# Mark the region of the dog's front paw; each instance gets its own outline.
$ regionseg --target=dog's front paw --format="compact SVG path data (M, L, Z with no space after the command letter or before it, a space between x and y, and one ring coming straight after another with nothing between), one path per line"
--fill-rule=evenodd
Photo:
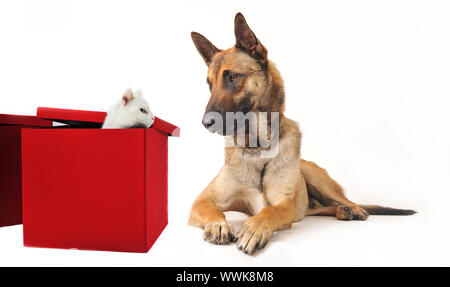
M212 243L220 245L228 244L228 243L236 241L236 238L234 234L232 226L227 222L223 221L219 222L214 222L206 224L204 228L204 240L209 242Z
M247 254L252 254L256 251L263 248L267 243L272 235L273 231L264 221L255 217L251 217L244 223L240 230L238 234L237 248Z

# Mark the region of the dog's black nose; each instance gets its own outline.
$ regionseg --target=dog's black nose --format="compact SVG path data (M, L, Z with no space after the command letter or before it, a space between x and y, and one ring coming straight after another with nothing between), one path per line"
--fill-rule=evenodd
M204 115L202 121L202 123L206 129L213 133L217 132L217 133L221 134L222 131L223 115L220 111L212 110L208 110Z
M214 125L215 121L215 119L211 117L204 117L202 121L202 122L204 126L204 127L208 129Z

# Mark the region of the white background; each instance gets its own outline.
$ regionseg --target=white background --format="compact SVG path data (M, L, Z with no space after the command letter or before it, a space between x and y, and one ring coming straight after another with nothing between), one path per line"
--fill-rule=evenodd
M106 111L127 87L141 88L156 115L181 127L181 138L169 138L169 225L148 254L27 248L22 246L22 226L0 228L0 266L229 266L281 266L449 265L450 216L448 210L450 195L450 117L449 112L450 84L450 5L447 1L119 1L0 1L0 113L34 115L37 106ZM417 209L420 213L410 217L370 217L367 222L342 222L330 217L308 217L290 230L276 233L264 251L252 257L239 252L235 246L216 246L202 241L202 230L186 225L191 203L223 165L223 139L206 131L200 123L209 95L206 83L206 67L191 41L190 32L197 31L209 38L219 49L234 46L233 19L238 10L244 14L250 26L269 51L269 58L277 64L285 81L287 116L299 122L303 135L302 153L304 158L316 161L343 185L349 198L357 202Z

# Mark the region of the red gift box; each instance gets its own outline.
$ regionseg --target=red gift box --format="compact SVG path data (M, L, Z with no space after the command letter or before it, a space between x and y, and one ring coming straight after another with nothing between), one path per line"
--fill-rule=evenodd
M51 127L53 122L44 120L31 116L24 116L0 114L0 227L14 225L22 223L22 190L21 167L21 131L23 128L42 127Z
M147 252L167 225L168 153L168 135L179 136L179 128L156 117L152 128L140 129L99 129L107 113L44 108L38 108L37 117L68 123L68 126L56 127L49 129L23 129L22 134L23 237L25 246L42 247L135 252Z

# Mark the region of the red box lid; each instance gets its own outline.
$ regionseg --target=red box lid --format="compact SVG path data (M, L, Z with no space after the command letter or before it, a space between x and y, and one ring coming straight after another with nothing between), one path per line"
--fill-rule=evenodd
M51 120L59 122L64 122L68 121L73 122L99 123L103 123L106 117L107 113L105 112L100 112L77 110L65 109L42 107L37 107L37 117L39 118Z
M14 115L4 114L0 114L0 125L15 125L22 126L43 127L50 127L54 124L52 122L44 119L39 118L35 116Z
M157 117L156 116L152 127L157 129L163 132L165 132L169 135L177 137L181 136L180 135L180 128L176 126Z
M69 124L78 123L78 124L87 123L102 124L106 118L107 112L77 110L63 109L42 107L38 107L37 112L37 117L42 119L46 119ZM178 137L180 136L180 129L176 126L157 117L156 116L152 128L155 128L170 135Z

